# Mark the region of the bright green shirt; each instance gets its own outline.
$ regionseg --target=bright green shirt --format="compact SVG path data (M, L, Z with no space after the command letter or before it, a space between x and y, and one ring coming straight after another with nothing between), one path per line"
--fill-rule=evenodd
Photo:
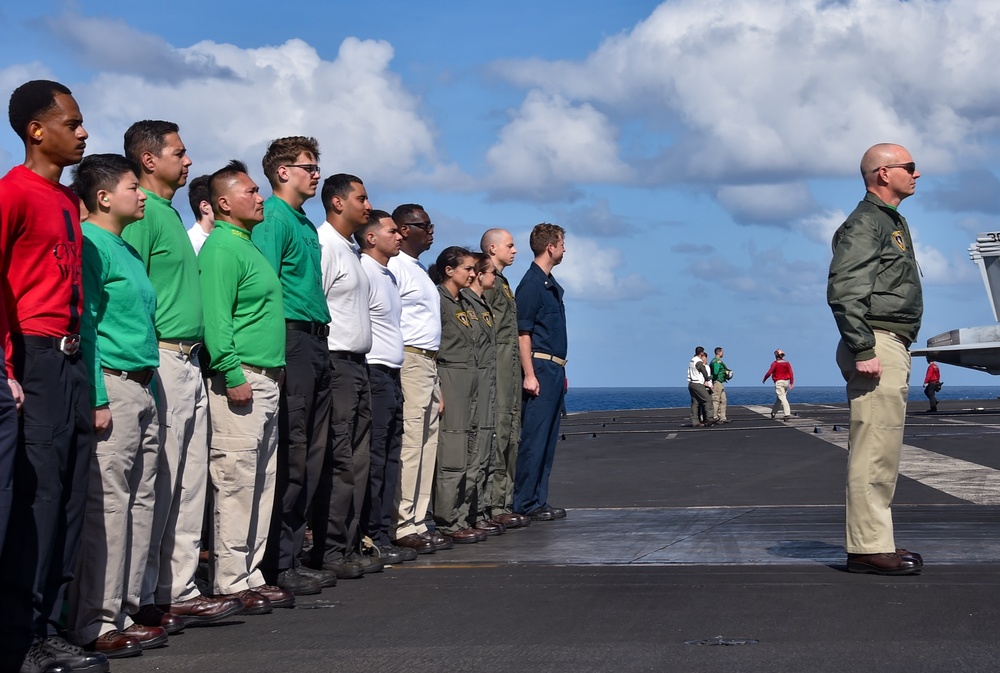
M119 237L89 222L84 222L82 251L84 310L81 319L81 346L88 370L93 407L105 405L109 402L101 371L102 367L130 372L158 367L159 353L154 322L157 304L156 294L137 252Z
M272 195L264 203L265 220L253 228L251 236L253 241L278 275L282 288L285 315L285 319L328 324L331 319L322 285L321 252L317 231L303 211L295 209L279 197Z
M198 289L198 261L180 216L169 201L143 188L147 198L144 218L126 227L121 237L139 253L157 295L156 327L158 338L192 341L202 341L204 329L201 296Z
M246 382L241 364L267 368L282 367L285 363L285 328L281 286L277 276L262 254L254 245L248 232L229 223L216 221L215 228L209 236L197 258L200 268L200 279L205 315L205 346L210 357L210 368L225 374L227 387L234 387Z

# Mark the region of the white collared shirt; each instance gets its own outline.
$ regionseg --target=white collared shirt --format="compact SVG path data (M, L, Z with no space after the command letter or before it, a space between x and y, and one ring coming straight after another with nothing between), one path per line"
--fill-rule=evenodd
M353 242L344 237L325 221L317 229L321 250L322 283L331 318L328 348L332 351L344 351L359 354L367 354L372 347L372 331L369 307L369 283Z
M405 345L422 349L435 351L439 349L441 340L441 319L440 298L437 288L427 273L427 269L418 260L403 252L389 260L388 268L395 275L399 289L402 305L401 329Z
M369 281L369 301L372 335L372 347L367 356L367 361L371 364L379 364L398 369L402 367L404 357L403 338L400 326L401 316L401 301L395 277L389 269L381 264L368 254L360 254L361 263Z
M196 222L192 227L188 229L188 235L197 256L209 235L202 229L201 225Z

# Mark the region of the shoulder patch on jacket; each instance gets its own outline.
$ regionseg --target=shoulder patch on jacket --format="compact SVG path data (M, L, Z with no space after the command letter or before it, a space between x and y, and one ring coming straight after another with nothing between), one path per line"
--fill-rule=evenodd
M894 242L901 251L906 252L906 248L905 239L901 230L897 230L891 233L891 237Z

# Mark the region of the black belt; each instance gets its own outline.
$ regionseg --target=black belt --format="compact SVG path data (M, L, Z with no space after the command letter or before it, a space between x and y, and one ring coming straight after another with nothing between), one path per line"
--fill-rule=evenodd
M143 386L148 386L154 375L155 371L153 368L134 371L129 372L115 369L106 368L102 367L102 371L106 374L126 380L134 381Z
M347 360L360 364L365 364L365 355L344 351L329 351L330 357L334 359Z
M311 322L286 320L286 329L304 332L313 335L325 338L329 336L330 330L329 325Z
M79 352L81 340L79 334L71 334L59 337L32 335L20 335L12 334L12 339L21 341L24 345L39 348L49 348L57 350L67 355L74 355Z
M382 364L373 364L369 363L369 368L377 370L391 376L399 374L400 370L399 368L395 368Z

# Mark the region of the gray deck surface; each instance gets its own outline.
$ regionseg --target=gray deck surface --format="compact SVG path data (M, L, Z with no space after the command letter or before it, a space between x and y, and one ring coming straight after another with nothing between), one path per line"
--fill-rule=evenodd
M293 671L297 673L369 671L575 671L782 672L867 670L908 672L1000 671L1000 405L999 401L942 402L937 416L918 413L926 404L912 405L894 506L897 544L922 553L927 567L921 575L893 578L849 574L844 570L843 509L847 411L843 405L794 405L793 421L772 421L765 407L730 407L731 424L707 429L685 428L687 409L572 414L565 420L552 477L550 502L570 511L566 520L538 523L479 544L459 546L324 591L320 596L299 598L299 607L172 635L169 647L112 663L115 673ZM718 636L759 642L732 646L685 644Z

